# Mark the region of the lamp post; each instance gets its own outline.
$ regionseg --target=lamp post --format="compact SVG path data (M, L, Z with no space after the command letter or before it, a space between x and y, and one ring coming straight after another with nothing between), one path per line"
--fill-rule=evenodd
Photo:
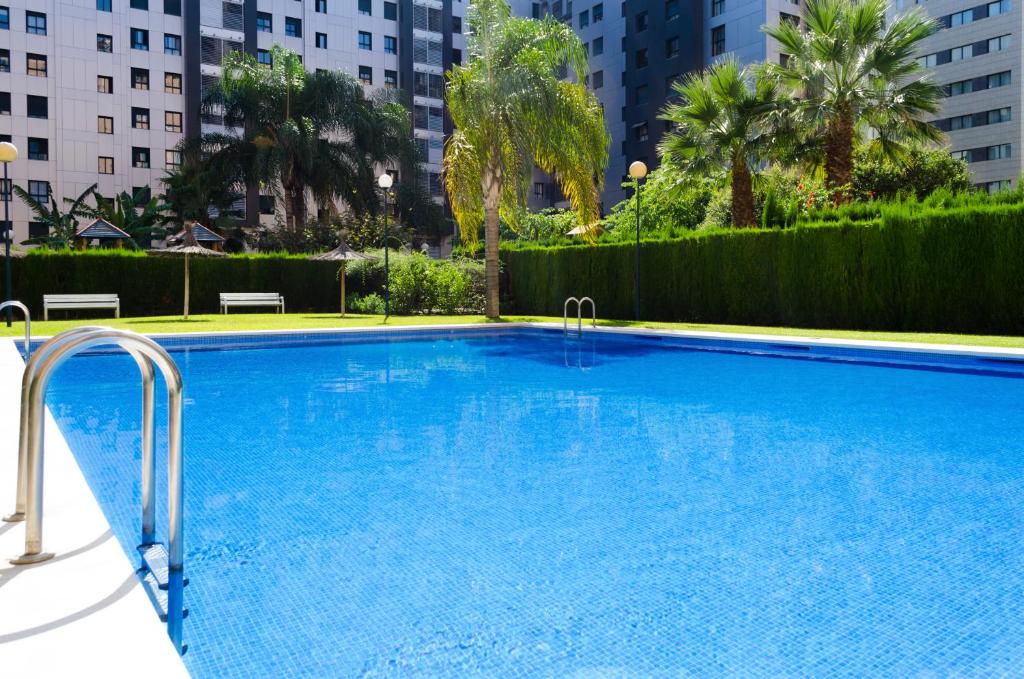
M634 282L634 296L635 320L640 321L640 237L641 215L641 190L640 181L646 177L648 170L647 166L641 161L634 161L628 168L629 176L633 179L636 204L636 236Z
M3 179L4 201L4 222L5 262L5 301L12 301L11 243L13 229L10 221L9 206L11 190L8 175L8 165L18 158L18 150L14 145L8 142L0 142L0 160L3 164L4 170ZM9 328L12 324L12 309L9 305L6 310L6 323Z
M390 316L389 294L389 286L390 288L389 273L388 242L389 238L388 197L389 190L393 185L393 177L387 172L383 172L378 179L378 185L382 189L384 198L384 253L385 275L385 321Z

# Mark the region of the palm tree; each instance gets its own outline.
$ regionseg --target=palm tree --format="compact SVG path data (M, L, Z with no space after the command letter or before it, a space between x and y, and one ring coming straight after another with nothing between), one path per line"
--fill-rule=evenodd
M918 8L886 21L887 0L807 0L805 12L806 31L787 21L761 29L780 43L780 51L790 55L783 64L771 67L787 83L794 87L801 102L796 125L807 132L801 156L824 162L827 186L843 194L852 181L854 147L868 129L874 133L869 146L879 155L899 159L910 144L941 139L941 133L921 117L939 110L940 88L924 77L924 68L915 58L921 41L933 34L939 26Z
M249 186L262 183L283 189L286 226L301 233L307 218L307 194L311 194L318 208L328 208L341 199L357 212L376 207L375 175L378 164L403 163L415 157L408 109L380 94L378 99L368 99L361 84L349 75L333 70L306 72L298 55L275 44L271 51L272 66L268 68L251 55L235 52L224 58L221 87L205 104L206 109L223 114L226 125L242 129L241 135L208 135L204 140L213 150L209 161L222 177L233 177Z
M19 186L14 186L13 191L30 209L36 217L36 221L46 225L48 229L48 236L27 239L21 244L42 244L55 247L69 247L72 243L78 227L78 218L86 213L88 207L84 200L95 191L97 184L93 184L74 199L64 198L64 203L70 206L67 210L62 212L55 198L50 194L50 207L39 201Z
M734 227L755 226L755 216L752 172L779 148L783 130L782 120L789 103L777 80L762 72L755 74L732 59L715 64L703 73L695 73L675 83L673 89L679 100L668 104L660 117L675 124L674 130L666 134L658 148L666 165L700 177L716 175L724 170L730 174L732 189L732 216Z
M200 137L186 138L176 147L181 156L181 163L177 168L168 171L161 180L165 187L161 199L166 206L165 219L169 222L180 225L196 220L208 225L211 208L216 210L219 219L231 210L234 203L244 197L230 177L225 177L214 171L204 158L209 153Z
M512 17L506 0L473 0L466 13L468 63L449 72L446 99L456 129L447 142L444 165L446 186L453 212L465 239L475 242L481 222L485 229L486 315L492 318L499 316L499 217L515 227L524 209L534 165L554 175L582 224L592 224L599 216L599 190L608 156L608 142L601 106L581 82L587 72L587 53L571 28L549 17L541 21ZM579 82L573 83L559 78L567 71L573 72Z
M93 218L101 218L131 235L135 243L140 246L148 247L153 238L163 237L165 230L159 225L166 221L163 214L166 208L156 197L146 198L147 188L142 188L133 195L123 191L112 198L106 198L97 191L93 191L96 207L83 205L82 210L83 215Z

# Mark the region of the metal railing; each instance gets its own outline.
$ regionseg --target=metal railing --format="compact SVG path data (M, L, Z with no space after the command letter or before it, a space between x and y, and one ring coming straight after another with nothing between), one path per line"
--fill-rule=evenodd
M570 297L564 302L563 313L563 333L568 334L568 319L569 307L571 303L575 302L577 310L577 333L582 335L582 309L585 302L590 302L592 310L592 327L596 327L596 306L593 300L589 297L578 298L574 297Z
M30 350L31 326L31 316L29 310L21 301L12 300L0 303L0 311L9 308L18 308L23 312L25 323L24 350L26 357Z
M18 510L8 520L25 520L25 552L10 562L15 565L39 563L55 556L42 550L45 394L52 375L66 360L83 351L103 345L115 345L127 351L138 365L143 381L142 416L142 469L141 478L142 518L142 548L155 544L155 469L154 442L155 367L159 369L167 386L168 398L168 522L167 579L159 587L167 590L167 620L169 636L180 652L184 614L183 597L184 577L182 512L183 506L182 418L183 414L182 379L176 365L166 350L150 338L130 331L94 327L74 329L53 337L40 347L27 366L23 380L23 408L27 403L27 417L23 409L24 459L19 449Z

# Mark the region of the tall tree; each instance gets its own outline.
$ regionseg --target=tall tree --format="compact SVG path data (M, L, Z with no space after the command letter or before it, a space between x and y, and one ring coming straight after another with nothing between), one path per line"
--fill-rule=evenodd
M382 95L377 99L366 98L363 86L351 76L331 69L306 72L297 53L275 45L271 50L272 66L268 67L251 55L235 52L224 58L221 87L205 104L207 109L223 115L226 125L240 128L240 135L210 135L204 140L213 150L209 162L222 176L236 176L247 185L264 184L282 189L287 228L301 233L308 217L307 195L311 195L316 205L324 209L340 199L356 211L376 208L375 175L379 165L404 162L415 155L408 109Z
M445 181L452 207L464 238L475 242L482 222L485 231L486 315L492 318L499 316L499 218L514 226L524 210L534 166L553 174L583 225L595 222L599 215L599 190L608 156L608 142L601 105L582 83L587 72L587 53L572 28L549 17L541 21L512 17L506 0L473 0L466 12L468 63L449 72L446 99L456 129L447 142L445 157ZM576 83L561 79L570 72L576 76Z
M676 168L701 178L726 172L731 176L733 225L739 227L753 227L756 222L752 175L753 170L767 160L780 146L780 139L785 136L784 114L790 102L782 91L776 78L741 67L735 60L727 60L715 64L703 73L695 73L674 84L673 89L680 99L665 106L661 117L675 124L674 130L666 134L659 146L659 150L667 167Z
M244 197L236 185L237 178L231 175L226 176L216 171L206 160L211 152L204 144L202 138L194 137L181 140L176 149L181 155L181 163L177 168L168 171L162 179L164 191L161 197L166 209L165 214L167 220L178 225L184 225L193 220L209 225L211 209L217 213L217 221L224 221L224 217L230 212L233 204Z
M801 103L796 125L807 133L801 157L815 159L824 164L827 185L834 190L845 190L852 182L855 146L868 129L874 133L869 143L873 151L884 157L899 158L905 154L909 144L940 140L941 133L922 118L939 110L940 88L924 77L924 67L915 59L922 40L932 35L939 26L918 8L886 21L887 0L807 0L804 16L805 29L785 21L776 26L765 26L762 30L780 43L780 50L790 57L772 69L786 82L794 87Z
M64 203L69 206L67 210L62 211L52 193L48 196L51 204L49 207L32 196L20 186L13 186L13 192L26 204L36 217L36 221L46 225L48 230L48 235L29 239L22 244L39 244L54 247L71 247L78 225L78 218L87 213L88 207L85 201L95 190L97 185L93 184L74 199L64 198Z

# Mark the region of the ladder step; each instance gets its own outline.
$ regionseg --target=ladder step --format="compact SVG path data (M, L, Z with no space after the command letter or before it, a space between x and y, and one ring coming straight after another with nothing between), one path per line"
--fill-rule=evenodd
M155 543L148 545L141 545L137 547L142 559L143 567L151 573L158 584L161 590L167 590L169 579L168 555L166 549L162 543ZM189 584L188 578L184 578L184 586Z
M144 575L141 570L143 587L157 611L161 622L167 622L168 614L168 597L166 589L162 590L152 572L144 572ZM182 615L183 619L188 618L189 610L185 608Z

